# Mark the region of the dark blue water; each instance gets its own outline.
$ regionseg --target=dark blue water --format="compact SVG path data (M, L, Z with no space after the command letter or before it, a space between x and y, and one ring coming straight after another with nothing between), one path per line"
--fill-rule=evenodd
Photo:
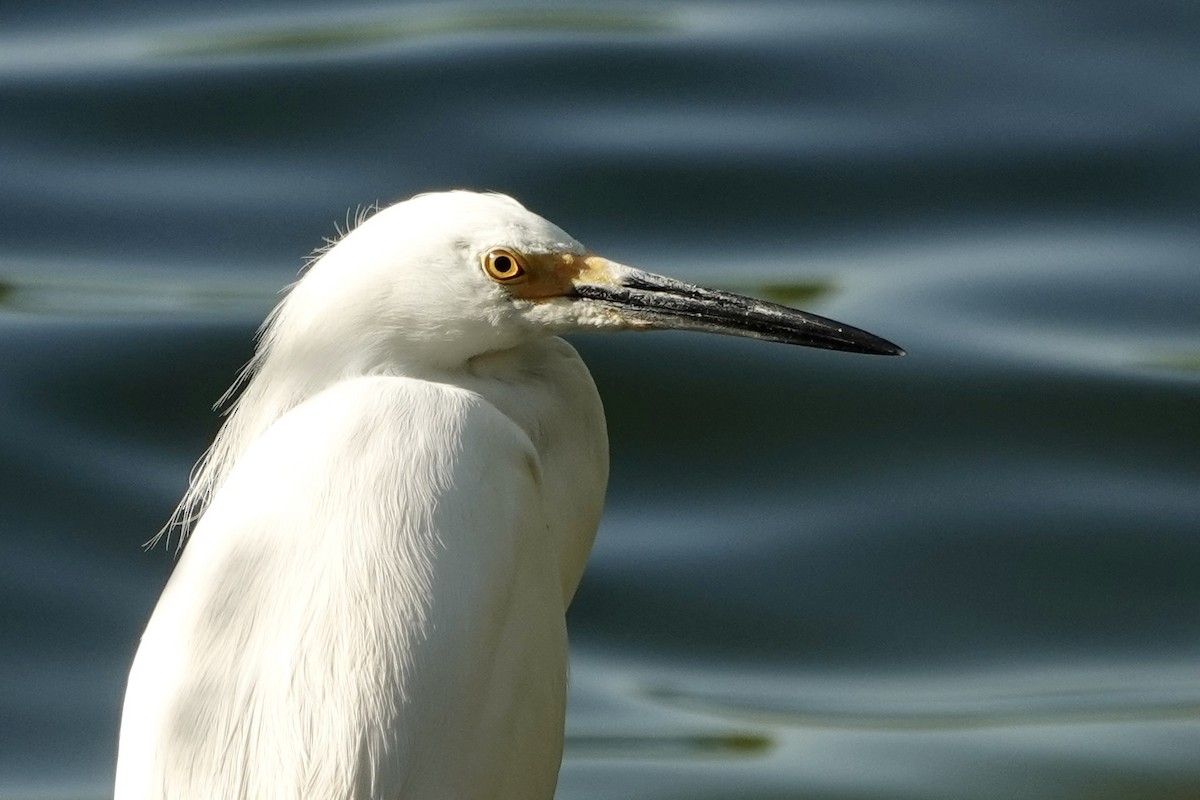
M105 797L110 791L123 681L138 635L173 564L169 553L139 548L166 520L219 420L209 409L251 352L252 332L308 253L361 205L452 186L505 190L602 253L651 270L793 302L892 338L910 350L908 359L877 359L682 334L598 336L578 340L605 397L613 440L613 480L605 522L572 615L573 686L560 798L1198 798L1200 790L1200 10L1183 2L332 5L312 2L21 2L0 5L0 798Z

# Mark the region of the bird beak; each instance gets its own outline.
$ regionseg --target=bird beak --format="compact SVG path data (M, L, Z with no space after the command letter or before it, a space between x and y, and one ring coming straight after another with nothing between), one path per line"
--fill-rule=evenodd
M880 355L905 355L902 348L878 336L839 322L792 308L732 293L705 288L623 266L591 255L586 260L589 266L577 273L566 296L588 300L611 310L632 327L702 331L831 350Z

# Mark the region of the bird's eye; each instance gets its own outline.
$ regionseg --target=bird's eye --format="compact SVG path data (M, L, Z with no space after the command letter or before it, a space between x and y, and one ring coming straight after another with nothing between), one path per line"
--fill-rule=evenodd
M513 251L501 248L493 248L486 253L483 258L483 266L490 278L502 283L510 283L516 281L525 276L526 269L523 257Z

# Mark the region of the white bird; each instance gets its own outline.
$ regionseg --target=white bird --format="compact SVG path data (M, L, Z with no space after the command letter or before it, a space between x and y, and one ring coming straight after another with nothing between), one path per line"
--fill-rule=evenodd
M567 677L566 610L579 583L600 517L608 471L607 435L601 402L587 368L572 347L556 336L578 331L673 328L708 331L852 352L898 355L901 348L866 332L807 313L642 272L592 255L574 238L504 195L455 192L422 195L379 211L325 252L266 320L243 390L183 499L177 519L195 527L146 628L128 678L120 735L115 791L116 800L254 798L437 800L553 797L562 753Z

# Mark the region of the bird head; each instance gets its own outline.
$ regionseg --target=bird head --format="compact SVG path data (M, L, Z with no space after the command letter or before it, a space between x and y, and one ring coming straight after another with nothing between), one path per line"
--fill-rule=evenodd
M536 337L591 330L674 329L706 331L849 352L897 355L904 352L892 343L864 331L802 311L735 294L699 287L615 263L592 253L564 231L505 195L455 191L422 195L383 209L341 239L319 259L281 308L277 326L288 331L276 341L306 342L317 352L341 352L343 373L370 369L370 362L399 363L416 367L451 368L481 354L510 348Z

